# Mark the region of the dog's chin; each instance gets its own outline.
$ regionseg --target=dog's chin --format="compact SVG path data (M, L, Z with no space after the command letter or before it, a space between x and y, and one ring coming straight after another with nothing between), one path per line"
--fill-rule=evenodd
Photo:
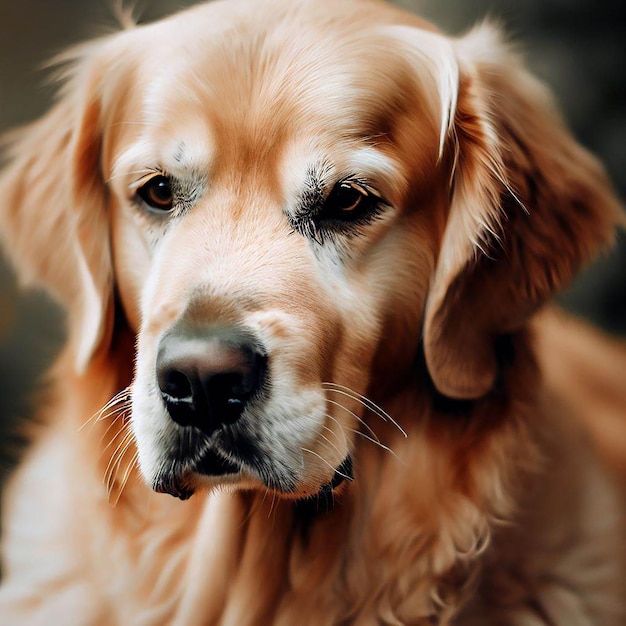
M353 463L350 455L338 466L330 480L319 485L299 485L292 489L281 488L276 481L269 480L264 482L250 475L236 464L214 452L208 452L196 465L193 471L174 471L160 474L153 482L152 486L155 491L167 494L182 500L187 500L198 491L207 492L217 488L234 491L247 490L261 490L265 493L269 490L282 499L294 501L303 501L321 496L325 497L340 490L345 483L353 480Z

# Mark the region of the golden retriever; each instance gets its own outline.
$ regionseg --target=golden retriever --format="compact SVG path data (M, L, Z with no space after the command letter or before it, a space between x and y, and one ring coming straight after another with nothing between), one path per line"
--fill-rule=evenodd
M599 381L604 342L590 338L592 356L566 347L575 337L554 314L537 312L607 243L624 217L602 168L567 132L543 86L530 76L493 26L484 23L461 38L450 38L418 18L380 2L367 0L229 0L203 4L152 25L129 28L67 54L64 86L54 108L15 139L0 183L2 239L25 285L45 285L68 310L69 344L50 372L51 396L42 407L30 450L13 476L4 498L2 624L236 625L417 624L577 626L624 624L621 494L583 423L602 417L586 387ZM589 371L574 387L555 350L560 350L572 372ZM614 392L614 414L624 416L624 397ZM622 348L612 355L625 371ZM598 442L612 439L596 427Z

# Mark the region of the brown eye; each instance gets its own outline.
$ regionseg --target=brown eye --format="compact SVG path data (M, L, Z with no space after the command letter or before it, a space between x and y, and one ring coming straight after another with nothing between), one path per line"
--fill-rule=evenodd
M370 209L372 205L372 199L368 192L355 183L345 181L337 184L328 197L323 207L319 217L323 219L330 220L351 221L360 217Z
M137 195L147 204L151 207L160 211L170 211L173 207L173 195L169 178L163 175L159 175L152 178L137 190Z

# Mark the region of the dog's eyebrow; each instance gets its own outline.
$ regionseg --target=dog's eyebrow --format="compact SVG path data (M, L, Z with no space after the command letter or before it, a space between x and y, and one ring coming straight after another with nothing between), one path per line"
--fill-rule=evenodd
M185 155L185 152L186 146L184 141L181 141L178 145L175 151L172 156L172 157L176 162L180 163L182 162Z
M333 185L341 178L354 177L377 181L385 181L384 185L393 195L404 193L407 183L405 174L394 160L371 146L367 146L354 151L351 157L341 169L328 160L319 160L309 165L306 171L298 199L301 210L315 209L323 201Z
M360 148L353 153L348 165L351 170L366 178L384 178L390 186L404 189L408 182L398 163L394 159L372 146L365 146Z
M330 186L334 183L334 176L335 168L329 161L320 161L309 165L306 171L301 191L298 198L298 212L307 212L314 211L324 200L329 191Z
M202 135L198 133L198 137L173 138L168 141L157 142L148 135L141 138L130 146L116 158L113 164L110 180L116 179L129 173L153 169L162 170L172 175L186 177L191 173L206 172L210 166L212 153L209 143L203 141Z
M212 151L210 142L205 141L207 134L204 128L198 131L196 135L190 136L188 131L181 137L173 138L170 144L165 146L165 152L163 158L164 166L169 166L171 169L184 171L189 170L206 170L209 166L211 161Z

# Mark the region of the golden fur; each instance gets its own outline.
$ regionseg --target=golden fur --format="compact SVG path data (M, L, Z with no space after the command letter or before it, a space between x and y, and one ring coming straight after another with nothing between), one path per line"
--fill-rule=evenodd
M597 450L623 468L625 398L622 391L625 351L550 312L536 315L546 301L610 240L622 212L600 165L575 142L555 112L547 93L488 23L455 40L417 18L374 0L282 0L228 0L199 6L161 22L127 30L72 51L60 100L48 114L17 137L0 183L2 238L25 285L42 284L68 309L69 345L50 373L52 388L30 448L4 495L0 611L3 624L280 624L623 625L625 581L622 548L622 497ZM238 474L219 478L191 471L169 449L183 437L155 392L154 370L159 340L179 322L242 326L261 337L268 349L273 383L265 404L249 406L241 419L253 430L266 474L242 466ZM304 188L313 175L325 194L343 177L354 177L386 201L377 218L340 229L313 216ZM172 217L156 217L138 203L134 191L156 170L179 182L187 204ZM338 487L329 511L317 495L348 454L353 458L355 479ZM196 494L186 503L154 492L151 488ZM616 366L604 377L600 364L609 353ZM611 417L605 429L595 418L601 409Z

